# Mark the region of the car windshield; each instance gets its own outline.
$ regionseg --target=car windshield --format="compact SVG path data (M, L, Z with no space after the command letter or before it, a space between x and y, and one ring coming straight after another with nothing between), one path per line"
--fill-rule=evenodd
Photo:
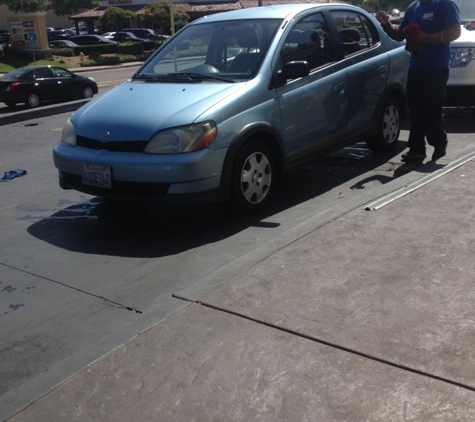
M151 81L182 82L201 82L207 80L232 82L237 79L251 79L256 75L279 25L283 21L274 19L260 19L262 20L226 21L190 25L180 32L161 48L137 73L133 78Z
M458 6L460 11L460 17L462 22L464 23L475 20L475 1L473 0L455 0L455 2Z

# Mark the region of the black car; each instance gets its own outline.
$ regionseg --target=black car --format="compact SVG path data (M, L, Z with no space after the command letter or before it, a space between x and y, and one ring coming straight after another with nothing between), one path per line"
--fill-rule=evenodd
M10 36L8 32L3 32L1 33L0 34L0 44L6 44L10 42Z
M70 37L69 40L79 45L88 45L109 44L117 44L117 42L106 38L102 36L98 35L95 35L89 34L87 35L78 35Z
M75 32L69 29L56 29L52 31L47 31L47 33L48 41L59 40L63 40L68 39L72 36L76 35Z
M111 32L110 35L104 37L116 41L120 43L127 42L142 42L147 41L147 39L139 38L137 36L130 32L124 32L118 31L120 32Z
M50 42L49 43L49 47L52 48L73 48L78 46L79 45L69 40L54 40Z
M29 66L16 69L6 74L0 78L0 102L4 102L7 106L12 107L19 103L24 103L30 107L37 107L41 102L49 100L81 98L92 98L94 94L98 94L98 87L96 82L91 78L80 76L60 67L52 66Z
M162 40L162 41L167 39L171 36L165 35L160 35L156 34L154 30L146 28L126 28L122 30L126 32L132 33L139 38L150 40Z

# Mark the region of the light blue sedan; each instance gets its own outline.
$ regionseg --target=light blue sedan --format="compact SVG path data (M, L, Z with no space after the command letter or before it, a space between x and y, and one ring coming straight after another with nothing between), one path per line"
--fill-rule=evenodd
M400 130L400 120L406 113L405 90L409 57L403 45L388 38L374 18L359 7L340 4L296 4L253 8L207 16L192 22L172 37L126 82L80 108L65 124L59 144L54 147L54 164L59 170L60 187L107 198L190 203L196 200L231 199L240 210L251 211L264 207L282 174L319 154L362 140L374 151L387 151L397 143Z

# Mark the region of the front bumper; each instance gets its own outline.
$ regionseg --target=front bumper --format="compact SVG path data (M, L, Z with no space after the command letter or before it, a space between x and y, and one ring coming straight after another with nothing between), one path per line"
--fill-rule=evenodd
M58 144L53 151L54 166L59 169L59 184L64 189L72 189L89 194L113 199L173 202L171 197L199 196L209 194L213 197L226 197L225 189L221 192L222 179L221 174L226 153L225 149L216 151L204 150L193 153L181 154L159 155L123 152L96 151L81 147ZM110 189L84 184L82 180L82 163L111 165L112 185Z

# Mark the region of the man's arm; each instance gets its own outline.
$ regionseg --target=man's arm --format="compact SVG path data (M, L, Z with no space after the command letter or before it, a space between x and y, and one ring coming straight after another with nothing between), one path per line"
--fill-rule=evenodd
M414 38L418 43L425 44L447 44L455 40L460 37L461 33L461 24L454 24L443 30L437 33L429 34L422 32Z

